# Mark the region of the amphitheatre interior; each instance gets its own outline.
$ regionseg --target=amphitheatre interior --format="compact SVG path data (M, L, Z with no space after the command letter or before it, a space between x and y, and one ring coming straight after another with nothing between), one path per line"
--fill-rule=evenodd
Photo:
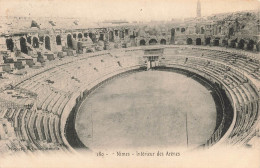
M259 11L246 11L202 17L199 8L197 17L180 21L175 21L164 23L106 23L89 28L82 19L76 19L68 18L61 20L57 18L48 18L34 19L26 17L15 17L1 18L0 37L0 152L4 154L12 154L19 151L23 151L28 153L36 151L54 151L74 152L78 149L93 150L100 148L110 148L121 147L125 148L181 146L185 147L206 149L216 146L226 145L253 148L257 147L259 140L259 118L260 60Z

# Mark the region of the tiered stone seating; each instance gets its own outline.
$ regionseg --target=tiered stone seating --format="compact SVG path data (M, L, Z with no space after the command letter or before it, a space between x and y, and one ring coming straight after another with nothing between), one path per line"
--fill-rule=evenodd
M8 102L9 105L3 106L6 108L0 108L0 139L7 139L7 147L13 150L22 150L33 149L31 150L63 149L64 145L60 128L61 126L61 118L64 109L74 93L81 91L82 87L90 89L104 77L129 67L140 66L144 66L143 51L140 47L129 49L123 49L107 51L101 51L97 53L91 53L74 57L65 57L60 60L56 59L46 63L44 67L37 70L28 71L28 74L18 78L11 83L16 88L20 88L37 95L37 100L31 97L18 91L6 90L0 93L0 105ZM194 70L209 75L224 86L232 96L237 115L235 125L229 136L228 142L233 144L238 143L244 139L251 133L258 115L259 93L248 78L247 74L258 80L260 79L259 64L256 60L250 58L246 55L224 50L203 47L185 46L165 46L163 59L160 59L160 65L183 67ZM24 105L36 102L36 106L28 108Z
M225 52L218 54L219 52L207 50L201 50L196 48L195 50L187 49L183 50L173 49L169 52L169 51L164 55L165 59L160 62L163 64L169 65L173 64L190 67L190 68L199 70L202 72L206 73L222 82L228 87L230 92L233 96L236 107L237 115L235 126L230 135L229 143L238 143L240 142L249 135L254 123L257 118L258 108L258 104L259 96L249 83L247 78L240 72L233 69L234 60L241 60L237 62L243 62L243 67L245 66L246 62L245 63L246 58L238 55ZM244 69L247 73L251 73L256 69L259 64L254 64ZM227 62L232 62L231 66L228 66ZM241 65L237 64L242 70Z

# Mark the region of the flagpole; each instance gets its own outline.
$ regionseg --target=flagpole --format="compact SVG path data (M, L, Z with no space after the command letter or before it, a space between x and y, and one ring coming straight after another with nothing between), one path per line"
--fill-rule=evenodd
M186 132L187 144L187 148L188 146L188 140L189 142L188 137L188 129L187 116L187 111L186 114Z

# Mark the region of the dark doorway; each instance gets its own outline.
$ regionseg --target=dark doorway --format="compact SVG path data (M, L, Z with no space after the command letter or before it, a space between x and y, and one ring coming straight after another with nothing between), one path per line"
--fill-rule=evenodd
M229 36L233 36L234 34L234 28L232 27L230 28L229 29Z
M37 37L33 37L33 42L32 46L35 48L39 48L39 41Z
M77 35L75 34L73 34L73 38L76 39Z
M219 39L214 39L213 45L215 46L219 46Z
M222 46L228 46L228 41L226 40L222 40Z
M145 40L141 39L143 40L140 40L140 46L145 46L146 44Z
M56 43L57 45L61 45L61 37L62 36L58 35L56 37Z
M51 50L50 42L50 38L51 37L47 36L45 38L45 48L49 50Z
M196 45L201 45L201 40L202 39L198 38L196 40Z
M115 36L118 36L118 30L115 30Z
M211 39L210 37L209 37L205 39L205 43L206 45L210 45Z
M188 38L186 42L187 42L188 45L192 45L192 41L193 42L191 38Z
M104 34L100 34L99 36L99 40L104 41Z
M246 42L242 39L241 39L238 44L238 48L240 49L244 49L245 43Z
M156 45L157 44L157 40L156 39L152 39L149 41L149 45Z
M11 51L11 53L12 51L13 53L14 43L12 39L6 39L6 43L7 49Z
M78 35L78 39L82 39L83 37L83 36L80 32Z
M68 48L71 48L72 50L73 46L72 42L72 38L71 34L68 34L67 37L67 42Z
M109 34L109 40L110 42L114 42L114 35L113 31L110 31Z
M247 50L251 50L252 51L254 47L254 41L253 40L249 40L249 42L247 46Z
M232 48L236 48L236 44L237 40L232 40L230 44L231 49Z
M20 38L20 42L21 52L22 52L26 54L28 54L28 51L26 43L26 39L23 37Z
M30 45L31 43L31 36L27 37L27 41Z
M166 40L165 39L161 39L160 44L162 45L166 45Z

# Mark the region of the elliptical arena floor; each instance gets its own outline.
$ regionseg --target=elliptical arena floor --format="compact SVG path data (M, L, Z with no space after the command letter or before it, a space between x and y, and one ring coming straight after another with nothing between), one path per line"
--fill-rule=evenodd
M91 149L100 148L106 149L121 148L161 147L186 147L187 143L187 135L189 147L196 147L206 142L213 132L216 125L216 108L215 103L211 95L209 90L198 82L184 75L172 72L160 71L145 71L130 74L113 80L103 85L92 93L81 105L76 116L76 124L75 128L80 139L85 145Z

